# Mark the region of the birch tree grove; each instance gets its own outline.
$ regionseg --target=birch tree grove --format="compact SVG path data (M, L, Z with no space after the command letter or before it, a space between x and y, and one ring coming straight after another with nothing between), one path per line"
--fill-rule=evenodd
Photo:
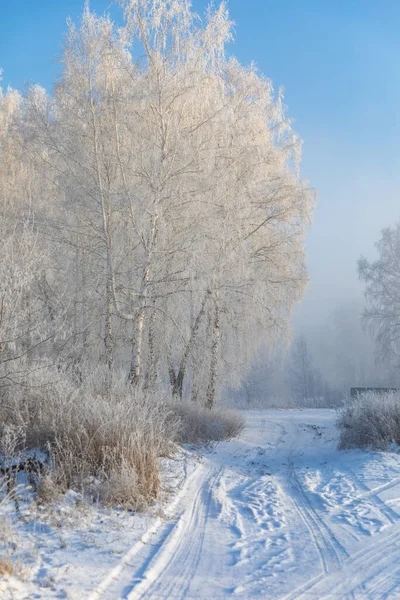
M10 90L0 98L0 184L3 220L29 227L41 269L31 271L35 300L40 306L40 326L52 340L32 356L72 368L81 376L95 364L103 364L110 374L121 373L132 385L170 393L177 398L189 398L212 408L224 384L239 385L262 343L272 347L289 336L291 312L302 297L307 281L303 240L312 212L312 192L299 177L301 142L293 132L280 94L253 66L245 67L225 52L232 37L232 26L224 3L199 20L187 0L119 0L124 22L118 27L107 17L97 17L86 4L80 24L69 23L62 59L63 72L51 95L35 85L22 97Z

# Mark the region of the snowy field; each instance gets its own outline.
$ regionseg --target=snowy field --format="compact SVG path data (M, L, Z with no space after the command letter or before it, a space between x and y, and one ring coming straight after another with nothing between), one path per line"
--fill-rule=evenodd
M165 461L165 478L176 491L149 516L132 516L81 507L70 498L45 526L29 519L29 506L25 510L25 521L17 525L17 532L28 556L29 541L36 549L24 563L26 583L8 579L0 583L0 598L68 598L76 600L146 599L157 600L249 598L322 599L400 598L400 457L394 453L338 452L334 410L247 411L247 426L240 439L219 445L216 449L202 454L184 453L175 461Z

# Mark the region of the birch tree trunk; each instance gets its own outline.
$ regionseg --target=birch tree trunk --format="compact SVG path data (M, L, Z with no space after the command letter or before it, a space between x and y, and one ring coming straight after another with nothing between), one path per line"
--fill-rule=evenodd
M107 201L104 189L100 165L100 161L98 143L98 128L94 100L94 93L90 63L89 65L89 99L92 122L93 148L98 189L101 206L101 223L106 255L106 283L105 306L105 331L104 340L106 364L110 373L112 372L114 361L113 327L112 320L113 294L113 277L112 254L110 230L109 226L110 214L110 205Z
M212 331L212 338L211 355L209 377L208 385L206 395L206 400L205 404L207 408L212 409L215 404L217 385L218 370L219 366L220 352L220 319L218 302L216 299L214 307L214 315Z
M189 339L184 349L184 350L177 374L172 364L169 367L169 371L172 395L182 400L183 392L183 384L185 376L187 364L192 350L195 343L197 334L202 320L205 314L207 304L210 294L208 290L203 298L200 309L192 326L190 333Z

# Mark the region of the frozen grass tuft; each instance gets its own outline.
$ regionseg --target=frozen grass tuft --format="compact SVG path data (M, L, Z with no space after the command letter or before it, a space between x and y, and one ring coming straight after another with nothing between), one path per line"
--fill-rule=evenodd
M238 412L221 408L219 409L210 410L194 403L179 402L171 405L172 413L179 418L178 440L182 443L205 444L231 439L240 434L244 427L245 423L244 418Z
M14 452L24 449L40 449L46 452L50 461L45 472L40 474L38 487L40 499L45 502L70 489L86 494L92 487L87 484L95 479L99 481L97 498L107 503L121 505L134 510L150 502L158 495L159 483L158 458L171 452L171 445L176 438L178 427L177 419L172 418L167 404L152 396L136 392L120 378L108 383L105 372L99 371L78 386L66 376L58 374L57 382L51 385L32 385L28 388L15 389L7 400L6 409L0 412L0 434L11 427L18 431L21 449L15 442Z
M10 558L0 556L0 576L8 575L12 575L14 572L14 566Z
M84 500L138 510L142 509L156 498L160 490L159 457L172 455L177 443L207 444L233 438L243 429L244 420L238 413L223 409L209 410L190 403L172 403L134 388L120 375L109 381L107 371L99 370L87 376L79 385L65 373L52 373L52 384L43 384L40 374L32 374L29 387L14 387L0 407L0 451L3 464L19 464L26 452L41 452L44 458L37 473L25 475L37 494L37 500L42 503L52 503L69 490L77 491Z
M14 558L15 543L14 536L14 532L9 520L5 515L5 508L11 499L12 494L8 492L6 483L4 480L0 482L0 576L8 575L9 576L21 573L20 572L20 566Z
M400 393L392 392L381 395L372 392L368 392L349 402L340 413L337 423L340 433L339 449L344 449L368 447L383 450L393 443L400 444Z

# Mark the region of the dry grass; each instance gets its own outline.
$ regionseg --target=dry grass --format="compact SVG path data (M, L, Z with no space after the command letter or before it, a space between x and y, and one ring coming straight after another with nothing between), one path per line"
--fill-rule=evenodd
M9 575L13 575L15 572L14 564L10 558L0 556L0 576Z
M41 385L41 375L32 374L29 388L13 388L0 407L0 451L3 457L14 459L21 450L40 449L45 451L49 459L46 470L36 475L37 498L40 503L52 503L63 493L70 489L82 494L85 501L97 501L136 510L141 509L157 497L160 488L159 457L170 455L175 442L202 444L212 443L232 438L239 434L244 425L243 418L236 412L223 409L209 410L194 404L166 402L157 397L135 391L131 385L124 383L125 378L117 375L109 382L105 371L99 370L86 378L79 386L65 374L56 371L49 378L56 382L50 385Z
M0 576L12 576L17 577L21 580L26 580L28 575L28 571L23 565L20 559L16 559L11 556L6 555L4 556L0 556Z
M206 444L234 438L243 430L245 423L244 418L236 411L224 409L218 409L210 410L197 404L181 402L171 404L172 414L179 418L179 423L178 438L181 443Z
M339 449L370 447L376 449L385 449L391 443L400 444L400 393L391 393L380 395L368 392L349 402L341 412L337 422L340 432Z
M22 570L20 561L16 560L14 555L16 548L15 533L8 518L5 515L5 509L7 505L11 500L11 495L7 491L7 487L4 481L0 481L0 576L22 575Z
M53 504L57 501L60 496L60 490L58 486L57 486L51 473L47 473L41 476L40 476L37 489L37 502L40 504Z
M24 432L24 443L27 448L40 448L47 451L50 459L49 471L39 480L39 499L47 501L56 496L58 491L73 489L84 494L91 489L86 483L96 478L100 483L98 497L108 503L120 504L133 509L143 506L157 496L159 489L158 457L168 453L177 431L177 420L171 418L170 411L166 404L155 398L134 392L131 386L122 383L122 378L118 378L108 387L104 372L98 371L86 380L85 384L78 387L64 375L54 385L38 386L17 390L7 399L8 410L0 413L0 429L2 421Z

